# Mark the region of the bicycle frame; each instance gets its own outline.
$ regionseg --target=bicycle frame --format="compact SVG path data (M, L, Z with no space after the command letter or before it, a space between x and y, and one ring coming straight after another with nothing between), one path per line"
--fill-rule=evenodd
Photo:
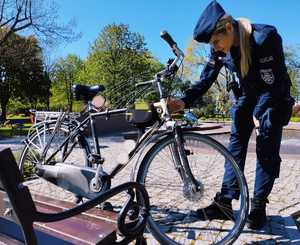
M97 154L101 157L100 149L99 145L99 141L96 135L95 122L95 118L100 117L108 117L115 114L119 114L125 112L126 110L127 109L122 109L114 110L103 112L98 112L94 113L89 109L87 117L73 129L72 128L71 132L64 140L57 149L57 150L52 153L43 163L45 164L49 164L51 160L59 151L63 149L64 146L68 143L70 139L81 132L83 127L89 124L90 124L91 128L92 137L95 145L96 153ZM64 152L64 156L63 161L65 160L73 149L72 147L71 147L68 152ZM46 143L48 144L46 145L51 144L51 140L54 138L51 135L50 141ZM54 131L52 134L55 134L55 128ZM75 142L74 142L73 146L74 147L75 146Z
M175 67L178 61L182 61L184 56L182 51L178 49L176 43L172 45L166 40L172 48L173 52L176 54L176 58L164 69L155 75L155 79L137 84L136 86L155 85L159 95L159 102L154 104L155 107L159 107L161 110L160 120L156 122L153 126L139 137L134 148L129 154L129 158L126 163L117 165L108 176L111 179L123 169L131 160L135 156L140 152L141 155L146 146L171 133L174 135L175 142L172 150L177 160L174 161L182 179L184 183L193 183L193 187L197 185L196 181L194 178L188 165L188 161L185 155L185 150L183 146L183 140L181 136L181 129L177 126L176 122L171 119L171 116L167 107L167 95L164 94L161 82L164 78L175 74ZM96 183L103 172L103 166L104 160L101 155L96 129L95 122L96 117L108 117L115 114L125 113L126 109L127 108L111 110L107 110L104 112L93 112L94 108L90 100L88 104L87 116L78 124L72 129L70 133L59 146L43 163L45 165L51 165L51 160L57 153L63 149L63 162L65 161L75 146L76 142L68 149L68 143L73 136L81 135L81 132L84 127L89 124L91 129L91 133L95 149L93 154L89 146L88 148L88 166L92 167L94 163L97 167L93 181ZM46 151L48 150L58 128L61 124L64 116L63 114L59 119L49 141L43 151L43 157L46 157ZM166 124L166 130L161 130L162 125Z

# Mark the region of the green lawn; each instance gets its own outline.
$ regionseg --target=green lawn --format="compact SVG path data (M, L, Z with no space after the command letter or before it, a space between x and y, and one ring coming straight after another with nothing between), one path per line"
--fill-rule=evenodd
M293 122L300 122L300 117L292 117L290 121Z
M14 119L30 119L30 117L25 117L24 114L12 115L14 114L10 114L7 116L7 120Z
M19 121L17 120L21 120L24 122L23 120L25 119L29 120L30 118L31 117L27 117L23 114L13 115L15 114L9 114L7 117L7 121L12 120L14 120L14 124L11 124L11 122L4 126L0 127L0 136L4 136L8 137L16 135L25 135L27 134L29 129L32 125L31 123L23 123L22 122L21 127L18 127L16 123Z
M32 124L27 123L22 125L25 127L19 128L13 128L9 125L10 126L0 127L0 136L10 137L16 135L27 135L28 131L32 125Z

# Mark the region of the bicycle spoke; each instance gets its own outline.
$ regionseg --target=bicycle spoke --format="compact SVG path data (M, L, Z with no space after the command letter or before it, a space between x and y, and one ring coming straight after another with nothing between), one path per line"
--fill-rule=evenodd
M202 209L213 203L215 195L223 188L224 191L240 191L239 183L235 186L228 186L222 187L225 160L229 158L212 145L208 144L202 137L195 134L191 134L191 138L185 138L184 143L184 148L191 173L194 179L199 182L199 190L195 192L190 189L188 181L185 185L175 167L180 163L176 156L174 156L172 146L173 142L171 137L153 151L145 163L147 170L141 175L142 183L144 183L150 197L151 210L150 212L154 222L150 222L151 228L155 230L155 234L166 239L174 240L178 242L183 241L188 244L200 240L202 244L207 244L222 243L225 239L231 241L232 237L239 233L239 229L234 229L237 219L241 219L242 209L241 201L235 201L238 205L234 205L234 219L231 214L232 210L217 204L220 210L228 220L209 220L208 214L204 211L204 220L199 220L195 216L187 214L192 210ZM193 239L187 237L183 234L189 234L188 230L192 230L195 234ZM243 195L248 194L243 191Z

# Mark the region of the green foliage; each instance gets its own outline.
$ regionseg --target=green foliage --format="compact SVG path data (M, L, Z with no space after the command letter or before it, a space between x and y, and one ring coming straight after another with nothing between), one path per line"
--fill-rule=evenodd
M202 118L210 118L214 117L216 113L215 106L215 100L213 95L211 91L208 91L203 97L201 101L199 101L198 105L195 107L193 111L197 117Z
M203 96L202 101L203 103L197 106L195 111L199 116L208 118L209 117L213 117L217 115L228 117L229 115L229 109L232 105L232 101L230 95L226 89L226 80L224 75L226 72L224 67L220 72L220 73L217 79L207 93ZM184 71L184 78L188 80L195 81L199 80L200 75L206 60L209 54L209 49L207 45L200 44L194 41L190 41L187 47L185 52Z
M285 48L285 57L286 63L288 70L292 83L291 92L292 96L298 100L300 99L300 56L299 47L289 47Z
M293 122L300 122L300 117L291 117L290 121Z
M208 50L206 46L197 42L193 40L190 40L185 50L184 71L184 78L187 80L193 81L199 79L199 77L201 69L205 63L205 60L208 54Z
M122 107L131 99L135 98L135 85L137 82L149 80L162 66L156 59L154 59L148 51L143 36L138 33L131 32L126 24L113 24L105 26L91 47L89 55L79 77L88 84L102 84L106 86L105 94L109 101L111 107Z
M11 99L17 99L23 103L26 103L34 107L38 103L46 103L49 96L49 92L50 82L49 78L43 69L42 52L36 40L33 36L23 37L13 34L10 37L0 49L0 78L1 82L0 87L0 99L2 114L6 117L6 109L8 104Z
M72 111L73 102L72 89L72 85L76 83L80 83L79 75L84 66L84 62L76 55L68 55L65 59L60 59L54 64L54 68L51 74L51 78L52 82L51 91L50 107L53 109L64 109Z

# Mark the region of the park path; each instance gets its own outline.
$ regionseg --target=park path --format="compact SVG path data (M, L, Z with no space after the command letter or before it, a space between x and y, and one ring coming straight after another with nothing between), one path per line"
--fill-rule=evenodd
M283 137L281 152L282 160L280 177L276 180L273 191L269 198L269 203L267 207L268 221L267 225L261 231L253 231L245 228L241 235L234 244L300 244L300 234L296 226L295 221L292 217L293 214L299 213L300 209L300 124L291 124L285 132L287 136ZM133 146L130 140L125 141L122 137L114 136L101 138L101 145L108 163L106 170L109 171L117 162L122 161L126 158L126 153ZM252 195L255 176L255 140L251 139L249 146L249 151L246 164L245 173L249 188L250 198ZM228 132L230 125L224 123L222 129L212 129L202 133L212 133L215 138L226 145L228 142L228 135L221 134ZM129 164L112 183L113 186L128 181L133 165ZM21 146L19 139L15 140L0 140L0 150L7 147L12 147L16 153ZM181 234L178 241L184 244L204 244L199 240L194 239L198 236L190 236L190 234ZM71 200L73 196L64 193L55 187L48 187L44 187L58 198ZM112 202L118 205L124 198L124 196L115 198ZM159 244L148 234L148 244ZM221 177L216 175L216 179ZM174 233L174 237L179 234Z

